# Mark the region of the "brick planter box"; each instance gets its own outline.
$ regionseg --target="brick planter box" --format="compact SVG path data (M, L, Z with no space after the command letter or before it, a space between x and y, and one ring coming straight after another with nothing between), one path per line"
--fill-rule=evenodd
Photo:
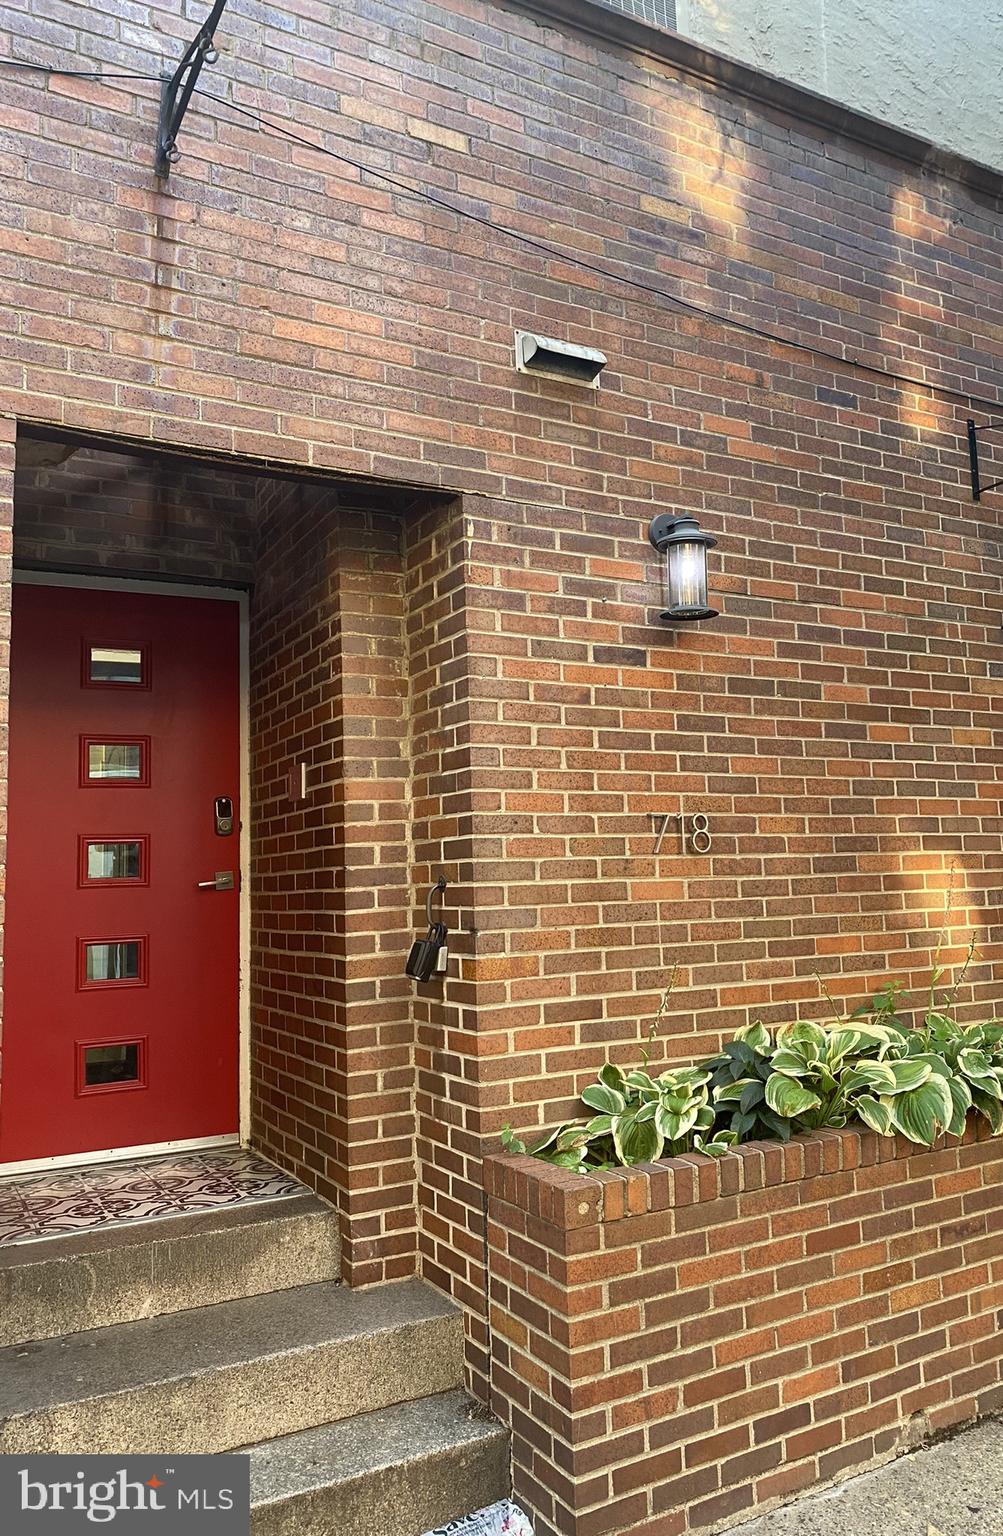
M487 1159L493 1407L513 1428L516 1496L534 1513L538 1531L583 1536L626 1530L668 1536L726 1525L808 1487L888 1458L932 1433L1003 1407L1003 1342L996 1311L1003 1302L1003 1138L990 1138L981 1123L930 1152L862 1130L826 1132L788 1144L750 1143L718 1162L695 1156L585 1178L520 1156Z

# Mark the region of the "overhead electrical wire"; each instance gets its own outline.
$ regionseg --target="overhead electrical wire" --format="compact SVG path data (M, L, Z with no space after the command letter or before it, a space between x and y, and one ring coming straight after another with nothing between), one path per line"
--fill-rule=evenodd
M163 81L164 74L91 70L64 69L42 64L3 57L0 61L0 66L65 77L85 78L95 80L116 79L142 81Z
M850 369L929 393L995 411L1003 408L1003 400L994 400L885 368L811 343L783 336L726 313L688 301L642 279L595 264L585 258L494 221L421 186L415 186L391 174L356 160L351 156L316 143L261 114L242 107L200 86L196 92L283 138L339 162L387 184L406 196L425 202L532 249L552 260L566 262L599 277L656 297L697 318L721 324L754 337Z
M261 113L241 106L199 85L195 92L271 133L386 184L403 195L431 205L544 255L547 259L568 263L603 279L659 299L679 311L796 352L833 363L840 369L854 371L935 396L996 412L1003 407L1003 402L866 362L860 358L768 330L721 311L689 301L643 279L596 264L570 250L565 250L481 215L421 185L416 185L312 140ZM4 58L0 65L46 73L95 79L163 80L164 75L69 70Z

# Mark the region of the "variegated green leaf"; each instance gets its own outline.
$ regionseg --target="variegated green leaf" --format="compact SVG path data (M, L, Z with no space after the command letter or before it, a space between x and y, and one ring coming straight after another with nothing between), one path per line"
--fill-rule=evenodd
M869 1059L863 1059L858 1061L851 1067L844 1070L840 1077L840 1084L845 1094L854 1094L861 1090L878 1094L895 1091L896 1079L891 1064L887 1062Z
M694 1102L683 1114L675 1113L663 1105L659 1107L655 1118L655 1122L660 1132L666 1139L674 1141L681 1139L697 1124L700 1106ZM714 1123L712 1114L710 1123Z
M578 1149L586 1145L588 1140L587 1126L583 1123L565 1126L557 1136L555 1144L555 1151L561 1153Z
M984 1092L978 1086L972 1085L972 1096L973 1104L977 1111L989 1122L994 1134L1000 1134L1003 1129L1003 1106L998 1099Z
M887 1023L880 1024L855 1021L854 1028L864 1039L875 1042L879 1047L877 1055L882 1058L888 1053L889 1048L907 1042L909 1032Z
M954 1115L954 1104L946 1078L931 1074L925 1082L913 1090L895 1095L891 1101L895 1128L916 1144L931 1146L939 1133L950 1125Z
M988 1076L992 1071L992 1063L986 1053L970 1046L966 1046L958 1054L958 1065L968 1078L976 1079Z
M948 1087L951 1094L954 1112L950 1123L947 1129L952 1136L961 1136L964 1130L967 1114L972 1105L972 1093L966 1081L961 1077L953 1075L947 1078Z
M882 1136L887 1136L893 1133L893 1120L890 1100L883 1100L868 1094L863 1094L854 1100L854 1107L860 1118L868 1126Z
M656 1116L655 1123L658 1131L666 1140L673 1141L679 1140L684 1133L682 1118L661 1107Z
M778 1114L789 1119L805 1113L819 1106L821 1101L817 1095L806 1089L789 1077L775 1071L767 1081L765 1091L766 1103Z
M738 1032L736 1038L746 1044L754 1051L760 1054L765 1054L770 1050L771 1040L769 1032L761 1022L757 1022Z
M860 1047L862 1038L856 1030L840 1029L831 1031L827 1038L824 1053L826 1062L833 1068L837 1067L847 1056L856 1054Z
M781 1048L774 1053L770 1063L773 1072L777 1072L794 1077L800 1077L808 1070L808 1064L804 1058L793 1049Z
M581 1095L581 1100L586 1106L603 1114L617 1114L624 1110L627 1102L624 1094L602 1082L588 1085Z
M530 1148L530 1154L534 1156L538 1155L553 1144L566 1127L559 1126L543 1134L545 1135Z
M724 1103L741 1100L743 1093L748 1086L753 1083L758 1087L758 1081L746 1078L741 1078L734 1082L725 1084L714 1091L714 1099L716 1103Z
M612 1125L612 1131L615 1149L620 1162L626 1166L641 1162L655 1162L661 1154L663 1139L653 1119L641 1121L634 1113L628 1111L614 1118Z
M895 1086L882 1091L894 1095L913 1092L928 1081L932 1075L930 1065L920 1060L913 1058L890 1062L895 1081Z
M808 1021L799 1021L792 1026L789 1034L784 1036L785 1047L796 1049L808 1062L821 1060L825 1054L827 1043L827 1032L821 1025Z
M929 1065L933 1074L949 1078L953 1076L951 1069L943 1057L934 1052L918 1052L911 1058Z

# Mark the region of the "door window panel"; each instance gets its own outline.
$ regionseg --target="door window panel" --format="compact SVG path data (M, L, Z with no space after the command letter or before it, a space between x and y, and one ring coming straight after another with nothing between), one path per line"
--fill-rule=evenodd
M146 946L142 938L84 940L80 941L80 957L79 978L81 987L112 987L145 985Z
M125 647L89 644L85 648L84 682L92 686L142 687L148 685L148 672L145 650L141 647Z
M149 739L106 738L86 737L81 740L81 759L82 783L89 786L94 784L142 787L149 783Z
M146 1041L144 1037L124 1040L96 1042L77 1042L76 1080L77 1094L146 1087Z
M118 885L123 884L148 884L148 837L139 837L119 840L95 839L85 837L81 839L80 865L80 884Z

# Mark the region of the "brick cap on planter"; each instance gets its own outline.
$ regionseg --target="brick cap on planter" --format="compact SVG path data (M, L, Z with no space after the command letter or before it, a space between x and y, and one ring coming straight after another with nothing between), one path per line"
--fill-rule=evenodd
M629 1217L700 1203L743 1192L936 1152L944 1148L995 1139L987 1122L980 1117L970 1117L962 1138L938 1138L932 1149L917 1145L900 1136L884 1137L862 1126L822 1130L787 1142L749 1141L717 1159L696 1153L626 1168L577 1173L528 1156L499 1153L486 1157L484 1168L486 1194L564 1230L599 1225Z

